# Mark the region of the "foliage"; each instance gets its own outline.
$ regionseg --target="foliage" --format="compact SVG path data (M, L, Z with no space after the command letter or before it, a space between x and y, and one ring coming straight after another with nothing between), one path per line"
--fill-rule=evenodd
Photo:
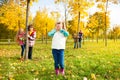
M110 30L108 34L109 38L111 39L115 39L115 40L119 38L120 38L120 25L116 25L113 27L114 28Z
M25 28L25 9L21 7L19 5L13 2L10 2L5 4L3 6L0 7L0 28L2 28L2 29L0 29L0 32L3 32L3 34L6 34L7 35L6 37L8 38L13 38L15 36L15 33L14 32L16 32L19 29L19 27ZM2 36L1 34L0 35L1 37L4 37L5 35ZM4 28L4 30L2 30ZM14 34L12 34L13 32ZM7 37L9 35L9 37ZM10 33L10 34L7 34ZM10 32L10 31L12 31ZM6 31L7 31L7 32Z
M19 20L21 25L19 26L24 27L26 26L24 26L25 22L25 14L23 13L25 13L24 9L20 8L19 5L16 4L12 2L7 4L6 4L1 7L0 8L1 9L0 12L0 23L5 25L9 27L6 27L11 30L17 31L19 27L18 26L18 22Z
M15 36L17 31L18 31L19 28L25 28L25 22L26 18L25 20L26 16L26 0L22 1L24 0L8 0L10 1L8 1L6 0L2 2L1 0L1 3L5 2L4 3L0 8L0 29L1 27L0 32L2 32L2 34L1 34L0 33L1 38L14 38L14 36ZM32 20L32 18L30 15L29 18L29 24ZM31 2L36 1L38 0L31 0ZM1 35L4 34L7 34L5 35Z
M33 20L33 23L37 32L37 38L41 38L42 35L47 35L46 32L47 29L47 32L54 28L55 26L55 21L53 17L48 15L48 13L46 9L42 11L37 11L36 15Z
M105 13L101 12L97 12L95 13L89 17L89 21L88 21L86 29L88 29L90 33L95 34L95 33L99 34L99 32L102 36L105 29ZM106 19L107 23L106 21L107 26L107 30L110 26L110 19L108 15L107 17L107 21Z

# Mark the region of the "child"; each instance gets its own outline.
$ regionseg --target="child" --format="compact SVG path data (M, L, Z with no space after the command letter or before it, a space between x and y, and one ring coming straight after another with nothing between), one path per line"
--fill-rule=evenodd
M74 49L77 48L78 48L78 44L79 36L77 34L73 34L74 44Z
M33 28L33 25L29 25L28 28L28 36L29 48L28 55L28 59L32 59L32 52L34 44L35 44L36 32Z
M21 60L23 60L24 51L25 47L25 33L23 29L21 28L20 28L16 36L17 40L17 41L21 47L22 51L21 49Z
M83 35L82 31L80 29L79 36L79 48L81 48L82 37Z
M66 26L65 28L64 23L60 22L57 22L56 25L55 29L53 29L50 33L49 31L48 35L53 37L52 40L52 52L54 60L54 64L56 75L60 74L58 73L60 72L63 76L64 74L64 52L66 41L66 36L67 38L69 34L66 30Z

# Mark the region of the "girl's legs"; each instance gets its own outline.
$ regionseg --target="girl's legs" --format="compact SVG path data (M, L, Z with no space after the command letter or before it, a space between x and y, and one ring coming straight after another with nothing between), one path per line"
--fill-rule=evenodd
M60 71L62 74L63 76L64 74L64 49L63 49L59 50L59 51L58 55L60 67Z
M59 51L58 55L60 67L62 69L64 69L64 49L62 49L60 50Z
M28 59L32 59L32 51L33 47L29 47L28 55Z
M59 73L59 65L58 54L58 50L56 49L52 49L53 58L54 60L54 64L56 75L60 74Z
M21 45L21 50L22 48L21 53L21 58L23 58L24 51L25 47L25 45Z
M74 48L76 48L76 42L74 42Z

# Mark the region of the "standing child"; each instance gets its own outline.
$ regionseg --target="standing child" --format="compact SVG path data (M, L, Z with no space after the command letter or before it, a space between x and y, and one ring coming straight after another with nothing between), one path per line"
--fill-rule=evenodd
M23 29L21 28L20 28L16 36L17 40L17 41L21 47L21 60L23 60L24 51L25 47L25 33Z
M65 27L63 22L57 22L56 25L55 29L54 29L48 33L48 35L53 37L52 40L52 52L54 60L54 64L56 76L57 74L58 76L59 72L63 75L64 75L64 52L66 41L66 36L67 38L69 34L66 30L66 27Z
M32 59L32 52L34 44L35 44L36 32L33 28L33 25L29 25L28 28L28 38L29 42L28 40L29 44L29 48L28 55L28 59Z
M83 34L81 30L80 29L79 36L79 48L81 48L82 38Z
M79 36L77 34L73 34L74 44L74 49L77 48L78 48L78 42Z

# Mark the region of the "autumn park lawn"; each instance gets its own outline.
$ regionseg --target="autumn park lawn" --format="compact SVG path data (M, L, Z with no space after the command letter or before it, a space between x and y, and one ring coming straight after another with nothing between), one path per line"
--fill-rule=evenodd
M94 42L86 41L82 47L83 48L77 49L73 49L73 44L72 42L68 42L66 46L65 55L65 76L60 76L62 75L56 76L54 73L53 60L51 52L51 45L50 41L47 45L45 43L37 42L36 43L34 47L33 56L33 60L21 61L19 60L20 54L20 46L14 44L8 45L0 45L0 80L83 80L84 76L85 77L89 80L120 80L120 41L115 42L110 40L108 41L108 45L109 46L105 47L103 41L101 41L97 44L94 40Z

